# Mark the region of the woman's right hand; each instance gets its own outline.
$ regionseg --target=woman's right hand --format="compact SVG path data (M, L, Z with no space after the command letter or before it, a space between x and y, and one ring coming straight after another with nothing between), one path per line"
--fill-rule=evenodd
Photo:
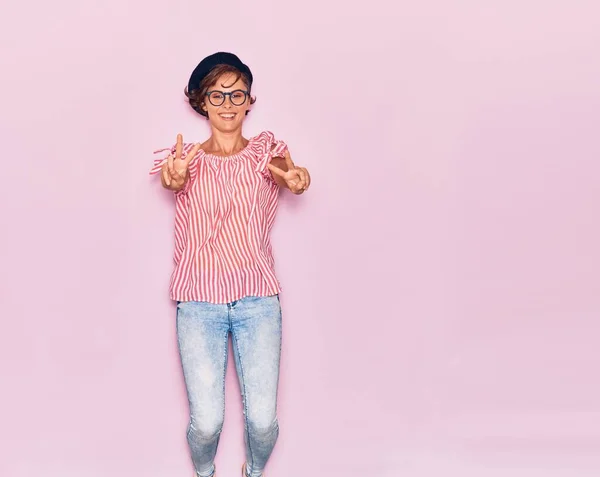
M163 187L173 191L181 190L184 186L188 178L188 170L191 160L195 157L199 150L201 145L197 143L182 159L183 141L182 134L178 134L177 139L175 155L170 154L162 168L161 180Z

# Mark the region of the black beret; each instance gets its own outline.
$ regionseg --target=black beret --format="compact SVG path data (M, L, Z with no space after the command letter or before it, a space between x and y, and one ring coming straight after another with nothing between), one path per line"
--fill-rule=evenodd
M236 68L242 73L247 74L251 86L252 85L253 77L249 67L246 65L234 54L226 52L217 52L203 59L197 66L192 73L188 83L188 92L199 88L201 82L213 68L219 65L228 65Z

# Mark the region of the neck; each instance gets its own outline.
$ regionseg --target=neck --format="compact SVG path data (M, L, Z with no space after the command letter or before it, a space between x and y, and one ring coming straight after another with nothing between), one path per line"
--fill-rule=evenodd
M238 152L245 147L247 142L243 137L241 128L230 132L225 132L212 128L212 134L206 145L210 152L221 155L230 155Z

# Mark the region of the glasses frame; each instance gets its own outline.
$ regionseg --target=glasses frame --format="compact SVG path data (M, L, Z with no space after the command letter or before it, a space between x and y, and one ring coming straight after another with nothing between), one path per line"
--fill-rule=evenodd
M229 96L229 100L233 106L241 106L245 104L248 99L250 93L246 90L239 89L229 92L224 92L219 90L215 90L207 91L205 95L208 99L211 104L216 107L221 106L225 103L227 95ZM211 93L219 93L223 95L223 100L220 104L215 104L211 99ZM239 104L234 103L232 99L232 95L236 93L244 93L244 101Z

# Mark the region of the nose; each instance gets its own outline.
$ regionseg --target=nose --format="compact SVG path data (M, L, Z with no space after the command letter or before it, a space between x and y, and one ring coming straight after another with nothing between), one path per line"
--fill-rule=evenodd
M231 95L226 95L225 98L225 102L224 100L223 106L229 108L233 106L234 106L231 100Z

